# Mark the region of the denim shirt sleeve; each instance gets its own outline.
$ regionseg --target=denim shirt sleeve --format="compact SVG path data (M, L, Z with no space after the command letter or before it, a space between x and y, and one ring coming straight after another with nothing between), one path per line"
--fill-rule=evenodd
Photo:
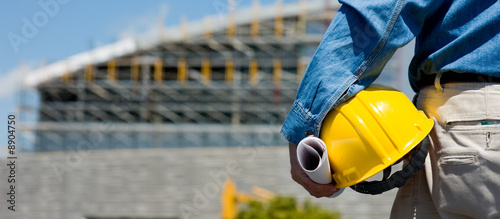
M297 96L281 129L282 135L289 141L296 144L310 133L318 137L322 120L331 109L348 99L372 83L378 76L387 62L397 49L411 41L422 29L424 23L429 16L440 7L442 0L415 0L411 1L397 0L340 0L342 5L325 33L321 42L308 66L298 89Z

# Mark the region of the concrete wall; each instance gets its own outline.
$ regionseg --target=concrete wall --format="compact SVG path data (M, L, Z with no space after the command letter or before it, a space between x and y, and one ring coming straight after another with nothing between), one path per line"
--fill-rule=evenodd
M250 192L253 185L278 193L295 195L301 199L309 197L308 193L290 178L287 147L213 147L203 148L131 149L88 151L49 152L29 154L20 154L16 162L16 212L7 211L8 175L7 159L0 159L0 218L11 219L66 219L97 218L127 216L127 218L218 218L221 207L220 194L223 180L227 175L234 179L240 191ZM376 196L358 194L349 189L336 199L317 199L310 197L317 203L342 212L346 218L388 218L396 190Z

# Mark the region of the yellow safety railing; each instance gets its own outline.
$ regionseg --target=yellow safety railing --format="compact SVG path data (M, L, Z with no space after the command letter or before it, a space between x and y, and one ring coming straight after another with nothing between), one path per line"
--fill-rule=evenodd
M85 66L84 71L84 79L88 82L92 82L94 79L93 67L92 64L89 64Z
M227 31L227 37L233 38L236 34L236 25L234 15L235 14L231 12L231 14L229 15Z
M211 79L211 68L209 59L203 59L202 62L201 69L202 77L202 81L206 84L210 83Z
M275 19L275 37L279 37L278 38L283 36L283 23L282 6L283 8L282 0L277 0L276 3L276 9L277 11Z
M66 70L65 74L63 74L62 78L61 78L64 83L69 83L73 81L73 77L72 72L69 71L69 66L68 62L65 62L65 66Z
M297 63L297 81L299 82L301 81L307 67L307 63L306 63L303 61L299 59Z
M178 61L178 63L177 70L178 68L177 75L177 79L179 82L184 83L186 82L188 78L187 71L187 63L185 59L184 58L180 58Z
M278 85L281 84L282 72L282 67L281 60L279 59L274 59L273 64L273 79L274 83Z
M136 58L133 58L131 62L131 76L132 80L137 81L141 80L140 79L140 72L139 63Z
M259 36L260 32L259 21L259 13L260 5L259 0L254 0L253 3L253 17L250 28L250 33L252 37L254 37Z
M299 26L297 27L299 35L305 35L306 31L307 20L307 1L305 0L300 0L300 11L297 24Z
M254 59L250 61L249 68L249 77L251 85L257 85L259 80L258 79L258 64L257 60Z
M68 83L72 82L72 73L70 72L68 72L64 74L62 78L63 82Z
M226 60L225 77L226 82L231 83L232 83L234 75L234 61L230 59L229 59L227 60Z
M108 81L116 81L117 77L116 70L116 60L112 60L108 61L107 77Z
M154 78L155 82L160 83L163 81L163 63L161 59L156 59L154 63Z

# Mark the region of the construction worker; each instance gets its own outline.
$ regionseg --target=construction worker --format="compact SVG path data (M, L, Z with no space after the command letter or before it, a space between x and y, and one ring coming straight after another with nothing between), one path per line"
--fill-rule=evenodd
M412 176L398 192L392 208L391 218L500 218L500 211L500 155L500 70L500 0L401 0L367 1L339 0L343 5L333 19L307 69L298 90L296 99L282 127L282 134L289 142L292 178L315 197L328 197L339 190L333 184L321 185L311 181L297 163L296 146L300 140L311 134L318 136L324 117L331 109L347 100L372 83L378 76L396 49L416 38L415 54L409 67L409 78L411 86L416 93L416 106L434 120L434 127L423 144L429 144L429 151L424 168Z

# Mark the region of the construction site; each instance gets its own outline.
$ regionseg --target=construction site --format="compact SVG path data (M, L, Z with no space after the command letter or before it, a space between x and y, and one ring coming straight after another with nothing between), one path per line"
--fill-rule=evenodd
M279 132L282 124L294 100L298 86L309 62L340 5L337 1L301 1L285 4L279 1L274 5L261 5L256 0L251 8L232 10L227 14L210 16L198 21L183 20L178 26L165 28L152 35L122 39L24 73L26 88L20 96L36 93L40 101L27 101L31 98L21 98L18 109L22 142L30 146L23 155L19 191L19 209L16 217L1 211L0 218L50 218L54 219L83 218L109 219L114 218L142 219L159 218L221 218L220 196L223 178L230 177L244 190L256 185L276 193L290 194L302 199L309 197L308 193L290 179L287 143ZM395 191L376 197L367 197L347 190L339 199L318 200L321 205L338 210L348 218L387 218ZM401 68L403 56L397 52L387 65L377 82L403 90L406 70ZM236 172L226 169L229 165L238 167ZM381 196L387 197L388 202L379 202ZM207 185L214 185L211 191L207 193Z
M333 5L328 9L321 4L309 4L303 2L286 7L282 5L259 10L258 5L252 9L236 14L229 14L227 18L209 17L197 23L184 22L177 28L167 29L156 36L147 36L141 39L125 39L51 64L28 75L28 84L36 87L40 95L39 118L37 125L32 130L36 136L35 151L49 151L64 150L66 146L73 145L85 138L81 133L99 130L98 123L103 122L117 125L114 130L102 130L104 139L98 148L107 149L111 147L124 148L234 146L248 144L261 145L265 142L256 142L258 133L264 130L273 140L265 144L276 145L284 143L278 131L294 99L298 84L310 58L318 45L327 26L334 14ZM313 9L322 13L310 13Z
M333 2L325 1L313 2L301 1L294 4L260 8L258 2L250 9L227 15L224 19L217 16L208 17L198 22L184 22L177 27L167 28L156 35L135 39L125 39L47 65L27 73L26 78L27 85L36 89L40 99L38 106L31 106L27 103L20 103L20 114L36 113L38 118L36 124L26 125L26 130L35 136L34 151L52 151L65 150L86 138L82 133L100 131L104 140L94 149L129 148L195 147L209 146L278 145L286 143L278 132L294 99L297 88L307 65L339 5ZM273 140L259 143L257 136L264 134ZM397 75L384 79L390 83L397 83ZM387 71L395 71L397 66L389 65ZM113 129L99 127L104 122Z

